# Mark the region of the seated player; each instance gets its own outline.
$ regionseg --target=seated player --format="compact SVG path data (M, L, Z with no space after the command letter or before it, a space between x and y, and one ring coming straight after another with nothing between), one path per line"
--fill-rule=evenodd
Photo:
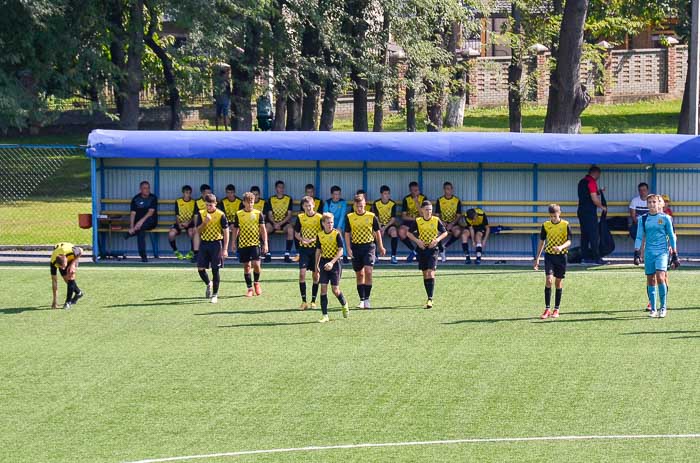
M340 288L340 283L342 275L342 264L340 260L343 254L343 242L340 231L333 228L334 222L333 214L327 212L323 214L322 221L323 230L318 235L316 243L316 249L315 260L316 270L319 274L319 282L321 286L321 299L322 317L319 322L324 323L329 322L327 288L330 282L333 293L337 298L342 307L342 316L347 319L349 312L349 306Z
M446 260L446 248L458 240L462 234L463 230L460 224L462 218L461 207L461 199L453 195L453 185L449 182L443 183L443 190L444 194L436 201L434 214L440 218L449 234L449 238L445 243L441 251L441 260L444 264Z
M254 201L253 208L261 212L265 213L266 202L261 196L261 192L259 187L254 185L255 186L251 186L250 192L254 195ZM240 203L240 209L244 208L243 202Z
M463 231L462 238L463 247L465 254L465 263L470 265L471 261L469 251L469 241L471 241L476 251L476 264L480 265L483 249L485 247L489 237L490 229L487 216L483 210L479 208L472 208L467 211L465 220L468 228Z
M433 301L436 269L440 242L448 236L448 232L440 219L433 215L433 207L430 201L424 200L421 205L421 216L416 219L412 228L408 233L408 237L416 244L418 257L418 265L423 274L424 284L427 296L427 300L424 309L433 309Z
M667 293L666 276L669 260L669 246L670 248L670 260L672 268L677 268L680 264L677 252L677 244L676 237L670 217L662 212L662 204L659 200L659 195L649 195L647 201L649 213L641 217L638 223L637 237L635 241L634 265L639 265L641 260L640 247L645 240L644 262L647 279L647 292L651 306L650 317L657 317L664 318L666 314ZM656 311L656 303L657 285L661 310Z
M196 227L200 226L198 221L199 217L197 211L206 209L206 203L205 198L207 194L212 194L212 188L207 184L201 184L200 187L200 198L196 200L195 204L194 225ZM193 253L192 262L196 264L196 261L200 246L200 238L199 233L194 233L193 240Z
M242 200L236 196L236 190L234 184L228 184L225 189L226 196L218 204L219 208L225 213L227 220L230 224L233 222L236 212L242 208ZM230 236L234 235L232 227L229 230ZM231 247L233 248L233 240L230 238Z
M545 250L545 277L546 277L544 294L545 304L545 309L540 319L558 318L560 313L560 306L563 289L563 281L566 272L568 248L572 245L572 235L569 222L560 218L562 208L557 204L551 204L548 209L550 216L550 220L544 222L541 228L539 243L533 267L536 272L539 268L539 262L542 251ZM551 311L551 290L553 283L555 287L555 297L554 312Z
M402 242L410 251L405 262L411 262L415 259L416 255L414 246L408 236L408 231L413 227L413 223L420 214L420 208L423 201L427 199L421 192L417 182L413 181L409 183L409 194L403 198L401 218L401 225L398 231L398 235Z
M283 232L286 236L286 244L284 257L284 261L288 263L292 262L290 255L294 237L294 228L291 223L292 217L292 198L285 194L285 185L283 181L279 180L275 184L275 195L271 196L266 204L267 231L268 235L277 232ZM271 262L271 254L269 250L265 257L265 262Z
M58 290L57 273L60 273L67 286L66 298L62 309L69 310L84 294L77 285L76 280L76 276L79 258L83 254L83 249L70 243L59 243L55 245L50 258L50 270L52 281L52 292L53 296L52 305L52 309L58 309L57 296Z
M310 196L313 200L314 206L314 210L320 214L324 213L323 212L323 201L316 197L315 186L312 184L307 184L305 187L305 196ZM304 207L301 203L299 211L300 213L304 211Z
M391 193L390 188L386 185L380 186L380 198L372 206L371 210L378 218L380 226L380 233L384 236L388 235L391 239L391 264L397 264L398 231L396 213L396 204L391 198Z
M200 237L200 251L197 258L197 266L199 275L206 286L205 297L209 299L211 303L217 303L220 280L220 270L224 263L224 259L228 256L229 226L225 213L218 208L216 196L208 193L205 197L205 209L198 210L198 222L197 231ZM212 278L210 281L207 270L211 266Z
M312 296L310 308L315 309L318 290L318 282L319 275L316 270L316 245L317 237L322 228L321 223L322 215L316 212L313 196L304 196L301 201L302 206L304 211L298 216L295 226L295 237L298 242L299 266L299 287L302 301L300 306L300 310L305 310L310 307L307 303L306 284L306 270L312 271L313 277Z
M254 208L255 198L253 192L246 192L243 196L243 208L237 212L233 223L234 231L234 246L238 246L239 259L244 268L244 277L247 289L246 298L262 294L260 283L261 267L261 253L268 253L268 238L262 211Z
M194 236L196 232L194 222L195 202L192 198L192 187L185 184L182 188L182 197L176 200L175 209L176 220L169 231L168 236L169 243L174 252L174 254L179 260L186 259L192 259L194 255ZM190 251L184 256L177 248L176 237L183 232L187 233L190 239L191 247Z

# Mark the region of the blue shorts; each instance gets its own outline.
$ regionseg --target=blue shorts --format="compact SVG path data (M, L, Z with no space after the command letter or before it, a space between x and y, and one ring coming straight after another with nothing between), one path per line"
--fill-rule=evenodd
M660 271L666 272L668 268L669 256L668 252L663 252L661 253L652 253L654 254L645 253L644 257L645 275L652 275Z

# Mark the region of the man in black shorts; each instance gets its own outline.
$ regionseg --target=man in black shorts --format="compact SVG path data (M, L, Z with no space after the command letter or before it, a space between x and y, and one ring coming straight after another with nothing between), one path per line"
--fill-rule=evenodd
M244 268L244 277L247 289L246 298L262 294L260 283L261 267L261 251L264 255L268 249L268 240L262 211L254 207L255 203L255 195L251 192L246 192L243 196L243 208L236 213L233 224L234 230L233 238L234 253L237 245L239 258Z
M347 215L345 231L345 240L351 244L348 250L348 256L352 261L353 269L356 273L357 291L360 298L360 302L357 307L366 309L370 309L370 297L372 286L372 272L376 257L376 248L379 247L380 255L384 256L386 251L383 245L378 219L374 213L366 211L366 201L363 194L354 196L354 210Z
M197 266L200 277L206 285L205 297L210 299L210 303L217 303L220 280L220 269L223 265L223 261L228 255L228 248L229 236L228 229L229 225L224 212L217 208L217 200L214 194L206 194L205 199L205 209L198 210L199 224L197 228L200 238L200 248L197 257ZM208 278L207 269L211 266L212 272L212 281Z
M339 287L342 274L342 266L341 259L343 255L343 242L340 232L334 228L334 215L328 212L323 214L322 221L323 230L319 232L316 241L315 264L316 272L319 272L319 282L321 286L321 306L323 315L319 322L324 323L329 322L328 311L327 287L330 282L334 294L337 298L342 307L342 313L344 318L348 317L349 310L348 303Z
M315 309L318 290L318 281L319 275L316 270L315 259L317 237L322 228L321 223L322 215L316 212L316 208L313 197L309 196L304 196L301 201L303 212L299 215L295 224L295 237L298 243L299 263L299 288L302 301L300 306L300 310L305 310L308 308ZM307 270L311 271L313 275L312 297L310 306L307 304L306 283L305 277Z

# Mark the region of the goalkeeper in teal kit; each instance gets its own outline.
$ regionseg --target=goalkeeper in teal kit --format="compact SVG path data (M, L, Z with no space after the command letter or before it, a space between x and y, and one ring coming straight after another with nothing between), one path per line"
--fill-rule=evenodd
M661 211L660 195L650 195L646 198L649 209L649 213L641 217L638 223L634 260L635 265L640 265L641 255L640 251L643 241L645 241L644 261L645 271L647 278L647 291L651 308L650 317L658 317L662 318L666 316L666 301L668 290L666 282L666 274L670 258L671 267L675 269L680 265L677 253L677 244L672 222L670 217ZM656 295L658 291L660 308L656 311Z

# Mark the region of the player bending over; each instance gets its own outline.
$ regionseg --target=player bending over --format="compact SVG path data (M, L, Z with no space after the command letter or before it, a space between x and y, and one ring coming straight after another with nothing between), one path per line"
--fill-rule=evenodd
M418 250L418 265L423 274L424 284L427 296L427 300L424 309L431 309L433 306L433 298L435 282L435 276L440 242L448 236L448 232L440 219L432 215L433 211L433 207L430 201L424 200L421 205L420 212L421 216L417 218L411 229L408 233L408 237L415 243Z
M470 239L476 252L476 258L475 262L478 266L481 262L483 248L485 248L490 234L490 228L486 214L481 208L472 209L467 210L465 220L467 227L462 235L463 248L465 255L465 263L470 265L471 261L468 246Z
M321 286L321 299L322 317L318 322L325 323L329 321L328 310L328 301L327 292L329 282L332 288L333 293L337 298L342 307L342 314L344 318L348 318L349 308L348 303L339 287L342 274L342 265L340 260L343 255L343 242L340 232L334 228L334 218L332 213L324 213L322 219L323 230L319 232L316 242L315 263L316 271L319 275L319 282Z
M67 286L66 299L62 309L69 310L84 294L78 287L76 281L76 274L78 265L78 261L83 252L82 248L75 246L70 243L58 243L54 247L50 260L50 270L52 281L52 293L53 297L52 304L52 309L58 309L57 299L58 287L57 274L59 271Z
M217 200L215 195L208 193L205 197L205 209L199 210L199 214L197 231L200 238L200 248L197 257L197 264L199 276L206 285L205 297L210 299L210 303L217 303L220 280L220 268L224 265L224 260L228 255L229 233L228 234L229 225L224 212L217 208ZM212 274L212 279L210 280L206 270L211 266Z
M645 273L647 277L647 292L651 308L649 317L665 317L667 309L667 296L668 288L666 282L670 247L670 256L671 268L676 268L680 266L677 251L677 243L671 219L668 215L662 212L662 203L658 195L650 195L646 198L649 209L649 213L641 217L638 222L637 237L635 241L635 248L634 261L635 265L639 265L641 260L640 248L645 241L644 258ZM656 302L657 286L659 296L660 310L656 311Z
M239 261L243 264L245 281L247 289L246 298L262 294L260 283L261 265L261 255L267 253L268 247L268 238L262 211L254 208L255 196L252 192L246 192L243 196L243 208L236 213L233 225L234 229L234 247L238 246Z
M317 237L322 228L321 223L322 215L316 212L316 207L313 196L304 196L301 201L303 211L298 217L295 226L295 237L298 242L299 268L299 286L302 302L300 306L300 310L305 310L310 307L307 303L306 281L305 279L307 270L311 271L313 275L312 297L310 306L311 310L316 308L316 300L318 291L319 277L316 262L316 249Z
M545 310L539 318L543 319L559 317L560 306L567 263L567 257L568 249L571 245L572 234L568 221L560 219L561 211L559 204L551 204L548 209L550 216L550 220L544 222L541 228L539 243L533 266L534 270L538 271L540 257L544 248L545 253L545 274L546 278L544 295L545 301ZM551 290L553 282L555 286L555 303L553 313L551 309Z
M370 297L372 286L372 278L373 268L376 258L376 248L379 247L380 255L384 256L386 252L383 244L378 219L374 213L366 211L366 203L364 195L355 195L354 200L354 211L347 215L345 234L345 240L351 244L348 250L348 256L352 261L353 269L356 274L357 290L360 300L357 308L370 309Z

